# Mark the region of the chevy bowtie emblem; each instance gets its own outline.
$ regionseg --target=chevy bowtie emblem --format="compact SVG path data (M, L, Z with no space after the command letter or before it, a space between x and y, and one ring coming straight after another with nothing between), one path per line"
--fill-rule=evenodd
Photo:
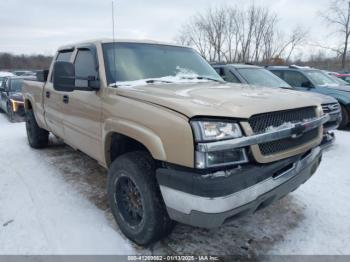
M336 105L328 105L328 109L331 111L335 110L339 107Z
M294 139L301 137L305 132L307 126L305 125L307 124L296 124L294 128L293 127L291 131L292 135L291 137Z

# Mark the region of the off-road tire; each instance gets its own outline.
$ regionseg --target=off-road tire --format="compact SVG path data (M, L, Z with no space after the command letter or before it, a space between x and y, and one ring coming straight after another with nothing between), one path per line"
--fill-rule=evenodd
M341 105L342 119L341 124L340 122L339 128L342 129L346 128L346 127L349 123L349 111L344 107L346 106Z
M170 234L175 224L169 217L156 180L154 162L151 156L145 152L139 151L124 154L113 161L108 174L108 197L113 216L118 224L121 231L131 240L141 246L146 246L160 240ZM132 224L129 218L127 209L122 207L132 203L132 201L127 201L121 192L120 185L122 180L128 180L132 181L139 193L138 195L142 206L142 216L136 224Z
M38 149L43 148L47 146L49 141L49 132L39 127L35 118L34 114L35 113L31 110L25 112L27 137L29 144L32 148Z

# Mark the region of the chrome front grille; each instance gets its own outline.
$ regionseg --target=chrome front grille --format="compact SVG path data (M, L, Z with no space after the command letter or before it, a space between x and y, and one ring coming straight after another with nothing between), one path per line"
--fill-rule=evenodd
M341 109L339 103L330 103L328 104L323 104L322 107L324 113L327 114L338 113L340 110Z
M302 120L312 119L316 117L316 107L305 107L307 108L302 108L290 110L259 114L253 116L249 119L249 123L254 133L255 134L264 133L271 129L278 127L286 123L296 123L304 121ZM259 148L262 155L266 156L286 151L297 148L306 144L316 139L319 135L319 128L317 128L307 132L303 134L299 137L293 138L288 138L267 143L259 144Z

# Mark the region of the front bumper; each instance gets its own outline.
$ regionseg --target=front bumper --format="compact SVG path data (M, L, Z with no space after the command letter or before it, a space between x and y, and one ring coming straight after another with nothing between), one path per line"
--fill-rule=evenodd
M324 124L324 133L326 133L331 130L334 130L338 128L342 120L342 115L340 109L338 112L330 113L329 112L329 117L330 117L329 121Z
M335 136L334 132L329 132L328 130L328 132L324 134L323 139L320 146L322 150L329 148L334 142L336 137Z
M322 156L321 150L318 146L306 154L293 157L270 164L266 165L249 165L232 170L224 171L206 175L162 168L157 170L157 179L159 183L161 192L169 215L172 219L185 224L207 228L218 227L233 218L243 214L252 213L263 207L264 207L281 198L298 187L310 178L317 169L320 163Z

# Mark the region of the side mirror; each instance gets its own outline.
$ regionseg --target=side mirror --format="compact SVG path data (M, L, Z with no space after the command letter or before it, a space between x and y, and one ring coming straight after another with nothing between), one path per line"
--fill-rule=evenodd
M53 72L53 85L54 89L58 91L69 92L73 92L74 90L87 91L98 91L100 88L100 81L94 76L82 77L76 76L75 71L75 65L69 62L58 61L54 63Z
M308 88L313 88L313 86L311 82L310 81L306 81L302 83L301 86L301 87Z
M49 70L43 70L39 71L36 73L37 81L42 82L46 82L48 77Z
M75 68L73 64L68 62L58 61L54 63L53 70L53 86L55 90L60 91L66 92L70 92L74 91L75 87Z

